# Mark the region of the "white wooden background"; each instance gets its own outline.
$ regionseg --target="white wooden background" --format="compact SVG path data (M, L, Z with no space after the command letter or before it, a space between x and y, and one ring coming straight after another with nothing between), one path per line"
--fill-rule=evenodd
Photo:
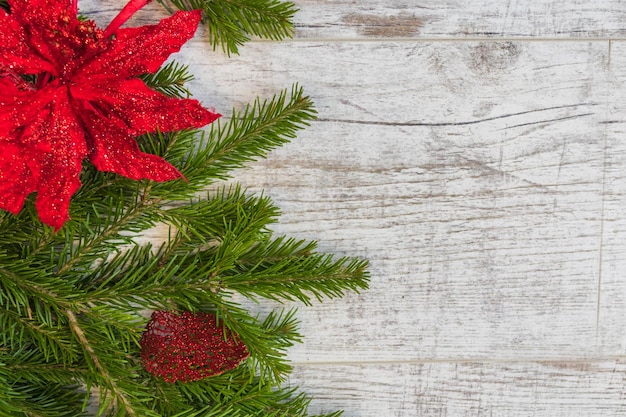
M295 369L291 382L313 396L312 412L345 409L345 417L411 417L626 416L626 1L620 0L298 0L296 39L279 43L255 41L241 49L241 55L229 58L209 48L201 31L176 59L190 64L197 80L191 86L195 96L222 113L299 82L316 103L320 118L295 141L236 176L253 191L265 190L284 212L276 231L319 241L322 251L371 259L371 290L300 310L305 343L290 350ZM105 27L125 0L80 0L81 10ZM154 3L135 17L133 24L153 23L166 14Z

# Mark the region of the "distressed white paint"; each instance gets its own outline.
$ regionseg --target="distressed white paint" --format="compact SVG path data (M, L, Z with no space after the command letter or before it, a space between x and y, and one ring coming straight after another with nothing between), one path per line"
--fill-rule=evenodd
M338 41L344 39L379 40L391 38L416 39L462 39L471 38L491 39L504 37L519 38L548 38L582 40L590 38L626 38L626 3L620 0L462 0L394 0L390 1L374 0L292 0L299 10L294 19L297 39L323 39ZM103 25L118 11L124 0L79 0L80 10ZM155 15L166 16L162 8L154 1L132 19L131 24L153 24Z
M520 37L526 38L547 37L565 39L604 38L624 37L626 33L626 2L615 0L471 0L466 1L454 0L394 0L390 1L372 0L333 0L329 1L309 0L298 0L294 2L302 9L296 19L299 38L367 38L371 39L390 38L477 38Z
M473 417L477 416L500 417L569 417L576 416L595 417L618 416L624 415L624 390L626 367L623 361L603 361L583 363L553 362L444 362L355 365L337 365L303 366L296 371L294 381L299 383L315 396L313 406L321 411L329 411L340 408L349 409L343 417L368 416L403 417Z
M284 211L276 232L319 240L321 250L371 259L372 287L368 292L300 310L305 343L291 350L296 369L291 381L315 396L314 412L344 408L346 417L403 416L625 416L626 294L626 43L606 40L623 36L626 6L622 1L438 1L415 5L415 1L337 1L301 0L296 43L252 42L231 59L210 51L200 34L184 48L179 60L190 64L197 78L191 86L197 98L227 115L231 109L299 82L315 101L321 117L295 141L235 176L253 191L265 190ZM85 9L104 25L124 1L85 2ZM165 15L154 4L135 21L145 24ZM412 18L422 21L418 31L408 30ZM544 36L572 41L538 40Z

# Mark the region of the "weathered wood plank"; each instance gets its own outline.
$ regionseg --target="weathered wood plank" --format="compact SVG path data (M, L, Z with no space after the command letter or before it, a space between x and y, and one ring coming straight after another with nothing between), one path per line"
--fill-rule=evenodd
M413 0L395 0L391 2L376 0L363 0L356 2L349 0L322 1L314 0L294 0L300 11L295 15L296 39L313 39L335 41L403 38L420 39L515 38L550 38L565 39L606 38L626 38L626 4L619 0L584 1L580 0L529 0L525 1L507 0L474 0L466 2L455 0L439 0L435 2L417 2ZM87 14L104 27L126 2L120 0L81 0L79 4L81 12ZM134 25L156 23L156 17L166 16L163 7L155 2L136 15L129 24Z
M606 112L606 122L599 126L598 135L605 135L607 152L604 164L606 175L603 204L603 237L600 248L602 259L602 274L600 282L599 305L599 344L605 351L626 354L626 154L626 104L623 99L626 82L626 42L613 42L610 67L612 80L608 87L611 91Z
M604 417L623 416L626 405L624 394L626 365L623 361L572 362L501 363L485 362L377 364L332 366L322 365L297 367L290 382L303 388L315 398L311 406L311 412L326 412L338 409L345 409L344 417L560 417L584 416L589 417Z
M368 257L372 262L372 290L300 311L305 342L290 352L297 366L292 379L314 397L313 410L347 409L345 416L623 416L626 363L616 357L626 353L626 287L625 146L626 43L580 40L624 36L626 5L618 1L442 1L422 7L410 1L336 1L298 0L302 11L297 16L298 42L249 44L232 60L210 51L200 35L179 55L197 77L191 88L199 99L228 116L231 105L241 106L259 95L268 96L298 80L317 104L321 117L294 142L235 176L254 191L265 190L284 211L276 231L318 240L323 251ZM124 3L120 0L101 2L81 2L103 27ZM575 38L577 42L513 42L493 40L493 36ZM166 15L155 3L136 17L134 24L152 23ZM426 38L465 40L486 37L484 42L419 42Z
M378 38L453 38L460 39L477 37L484 38L518 37L591 38L624 37L626 33L626 4L618 0L583 1L579 0L534 0L528 1L506 0L475 0L469 1L445 0L433 1L396 0L389 2L377 0L364 0L356 2L349 0L338 0L330 2L322 2L315 0L295 0L301 11L296 18L299 38L335 38L339 39L352 38L365 39Z
M237 177L254 190L265 189L284 210L278 231L321 240L324 251L366 256L372 260L372 290L357 298L328 303L302 314L307 343L293 352L294 361L334 361L442 358L577 358L597 355L597 302L606 137L597 133L605 120L609 77L607 42L577 43L347 43L333 44L305 42L276 45L254 44L240 58L191 61L206 102L221 110L229 102L246 103L259 92L275 91L295 79L305 85L320 109L320 119L293 144L279 150L251 170L238 172ZM194 57L201 44L192 44L185 57ZM612 88L622 91L623 85L614 79Z

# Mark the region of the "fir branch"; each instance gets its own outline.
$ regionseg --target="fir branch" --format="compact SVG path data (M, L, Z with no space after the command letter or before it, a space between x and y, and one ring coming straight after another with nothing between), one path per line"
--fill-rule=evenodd
M293 309L288 311L271 311L263 321L261 325L263 332L257 336L250 348L252 358L249 362L249 366L253 369L258 368L262 377L271 372L271 379L277 382L281 381L291 372L292 368L286 359L287 349L302 341L302 336L298 331L298 321L295 315L297 310Z
M172 384L153 378L149 378L144 382L154 394L149 407L163 415L167 416L171 415L184 416L194 416L197 409L202 407L198 407L181 393L180 387L185 385L179 384Z
M146 152L159 154L178 167L187 180L153 184L151 195L172 200L187 200L208 185L216 181L230 178L229 171L244 167L246 163L265 157L268 152L288 142L296 136L297 131L309 125L316 117L316 112L310 99L297 84L290 91L286 89L268 100L257 100L240 111L233 109L231 118L227 123L219 119L210 126L209 133L184 131L171 134L148 135L140 142Z
M192 10L201 9L204 13L204 21L209 31L209 40L214 49L220 44L224 52L237 54L239 47L249 40L251 36L274 40L281 40L293 36L294 32L292 18L298 10L293 3L277 0L158 0L171 14L173 11L170 5L181 10Z
M78 411L85 394L77 390L75 385L66 379L54 377L48 378L39 378L39 374L32 374L23 371L23 362L28 363L32 360L37 362L41 360L40 355L22 350L8 353L0 349L0 410L2 416L78 417L83 414ZM63 369L56 369L58 373L64 374ZM36 376L32 379L28 377Z
M303 89L296 84L290 90L284 90L270 100L264 100L256 99L253 104L245 107L243 111L233 110L230 122L224 126L218 118L217 124L213 123L209 136L209 144L205 154L199 156L204 157L206 162L219 169L214 174L215 178L228 179L223 173L236 168L241 168L246 163L265 156L271 150L283 145L296 137L296 132L304 127L309 126L309 122L315 119L317 114L309 97L304 95Z
M346 291L358 292L368 288L367 261L345 257L337 259L330 255L311 252L315 247L314 243L282 238L271 241L266 241L255 246L238 260L238 268L227 272L220 277L223 287L236 291L253 299L255 295L276 300L286 299L291 300L297 299L310 306L313 297L320 301L325 297L335 298L344 296Z
M77 352L73 349L72 344L62 326L43 323L37 320L23 316L14 311L6 309L0 309L0 328L3 332L0 336L0 345L6 346L13 351L17 351L21 348L28 345L25 341L29 341L37 351L43 355L44 360L48 361L53 360L58 363L65 364L71 364L77 357Z
M45 363L37 363L36 359L26 358L20 362L16 361L12 364L6 364L7 368L19 376L22 381L32 383L37 380L42 384L56 383L65 387L75 386L78 381L84 380L87 376L88 370L79 365L73 366L63 366L55 364Z
M156 73L151 74L149 73L145 74L140 77L149 87L170 97L183 98L187 98L191 96L190 92L184 85L195 78L188 71L188 66L179 63L175 61L172 61L159 69Z
M37 215L34 209L31 199L27 199L25 203L25 209L18 215L13 215L12 213L4 211L0 214L0 229L3 233L0 233L0 248L8 253L22 255L24 247L28 247L33 238L42 234L42 228L41 223L37 221ZM52 234L52 228L48 231Z
M212 193L207 193L207 199L191 202L186 205L169 209L163 211L164 221L176 227L178 231L178 237L186 241L178 244L178 249L175 254L186 254L189 250L228 254L220 259L233 259L237 257L229 248L243 253L260 238L269 232L267 226L277 220L278 210L267 196L250 196L245 194L239 185L222 188ZM217 274L220 270L213 270L212 274ZM221 257L217 254L216 259Z
M72 300L76 298L77 294L71 283L61 280L44 270L31 267L22 260L14 260L10 263L0 264L0 306L6 306L20 313L29 309L32 301L41 302L44 308L36 310L42 313L39 317L39 321L51 323L50 316L65 308L73 308L77 305Z
M274 239L268 227L277 220L278 210L267 196L250 196L239 186L224 187L201 196L196 193L204 186L228 177L228 171L240 167L288 141L316 115L310 101L296 85L289 94L286 90L269 100L254 102L227 122L214 124L204 137L197 132L178 132L145 136L141 144L145 150L165 155L182 170L188 180L164 183L138 182L97 171L86 165L81 179L84 185L72 198L72 220L58 234L40 224L31 198L20 216L4 216L0 219L4 232L0 237L0 325L5 331L0 347L0 391L17 381L35 394L44 385L63 399L65 386L81 382L88 388L100 387L99 413L114 416L148 416L165 415L189 417L307 416L308 398L278 386L291 369L284 352L300 340L294 311L274 312L263 318L253 315L234 299L237 292L251 298L298 299L308 304L315 298L335 297L367 285L366 262L316 253L315 243L285 238ZM145 308L215 312L226 330L236 332L252 353L245 365L218 377L196 383L169 385L148 375L140 366L139 340L147 319L142 314ZM158 248L138 244L133 237L163 220L172 228L168 241ZM8 390L6 395L0 392L0 410L13 410L14 405L34 400L32 396ZM76 400L89 395L73 388L76 395L59 416L80 415ZM3 380L2 368L16 372L16 378ZM13 361L3 360L2 352L11 357Z
M276 387L266 383L263 379L256 376L246 367L241 367L229 373L215 377L210 380L200 381L179 386L179 390L187 399L188 403L195 404L197 408L204 406L209 407L211 416L216 415L255 417L277 416L286 417L305 417L310 400L305 395L297 393L297 388Z
M293 311L277 314L272 312L263 322L257 317L251 316L249 312L230 300L230 294L224 292L215 295L213 302L214 312L220 321L230 330L237 334L239 338L243 341L250 351L250 357L247 361L252 372L258 372L260 379L268 382L272 385L276 385L284 381L291 368L285 356L285 349L300 341L301 337L297 330L297 322Z
M105 259L112 252L118 251L120 244L131 243L130 234L140 232L154 225L159 219L157 202L149 199L130 205L122 198L116 199L112 198L102 202L106 205L102 209L98 209L96 205L92 205L93 215L87 214L81 222L73 221L69 228L65 229L59 235L65 237L65 243L61 249L57 251L57 275L61 276L72 270L76 271L75 266L80 263L90 268L94 262ZM103 213L114 213L114 215L107 215Z
M92 374L88 385L94 382L100 386L100 406L99 415L106 411L113 412L115 416L146 417L156 417L159 415L142 405L146 401L137 397L149 395L144 388L132 380L132 374L125 365L126 360L115 351L102 352L102 347L91 342L86 329L80 324L76 314L69 310L65 312L69 322L70 329L84 352ZM114 376L111 372L117 367Z
M116 382L109 374L102 364L98 355L96 354L92 345L88 340L80 326L74 312L67 310L66 314L69 320L69 326L73 333L76 337L90 362L108 383L109 388L112 390L115 397L123 406L124 410L128 412L129 416L133 417L137 416L130 404L130 402L127 397L118 387Z
M74 389L53 384L41 385L36 385L23 383L21 384L13 384L14 393L11 398L16 411L10 414L6 408L2 410L5 416L46 417L78 417L84 413L77 414L78 407L81 399ZM21 398L15 394L22 394Z

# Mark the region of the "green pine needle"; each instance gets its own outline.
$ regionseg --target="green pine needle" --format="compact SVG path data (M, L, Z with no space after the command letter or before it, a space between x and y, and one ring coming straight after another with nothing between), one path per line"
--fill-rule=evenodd
M309 97L305 96L302 87L295 85L290 90L286 89L270 99L263 100L259 99L242 110L233 109L232 115L228 121L218 120L211 125L208 133L197 131L185 131L169 134L147 135L141 141L144 151L161 155L180 169L186 180L154 184L151 189L152 195L175 200L187 200L212 183L229 178L232 170L243 167L250 162L266 156L268 152L287 143L296 136L297 132L307 126L316 118L316 112Z
M171 61L153 74L144 74L141 78L149 87L170 97L187 98L191 95L185 84L194 79L194 77L188 71L188 66L172 61Z
M172 7L182 10L203 10L203 20L209 30L209 40L214 49L219 45L225 53L233 53L237 54L239 48L253 36L266 39L281 40L293 36L294 31L292 19L297 10L293 3L277 0L158 0L170 13L174 11Z

